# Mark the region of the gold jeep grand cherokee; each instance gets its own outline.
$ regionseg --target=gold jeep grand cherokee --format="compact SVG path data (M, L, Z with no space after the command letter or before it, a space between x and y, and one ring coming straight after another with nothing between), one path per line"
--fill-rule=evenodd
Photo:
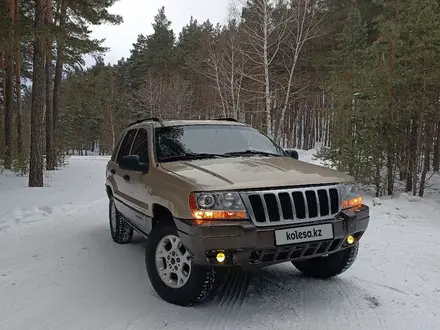
M352 265L358 253L359 240L369 224L369 208L364 205L352 177L334 170L300 161L295 150L284 150L268 137L256 129L231 119L186 121L162 120L158 118L147 118L133 123L123 132L106 169L106 191L109 198L109 217L111 236L115 242L121 244L131 242L134 229L147 238L145 258L147 271L153 287L163 300L180 305L194 305L209 296L220 269L226 267L258 268L289 261L305 275L318 278L328 278L342 273Z

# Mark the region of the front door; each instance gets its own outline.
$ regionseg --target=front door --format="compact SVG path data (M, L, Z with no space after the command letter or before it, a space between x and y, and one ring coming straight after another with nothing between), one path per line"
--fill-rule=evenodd
M134 218L134 213L130 205L130 197L131 193L130 176L132 171L124 170L119 167L119 162L121 158L125 156L130 155L132 147L137 131L137 129L133 129L128 131L123 140L118 153L115 160L116 164L113 170L114 170L113 175L115 183L114 190L113 192L117 209L126 217L130 219Z
M147 234L151 231L151 227L152 219L146 215L151 214L151 202L149 197L151 193L149 190L148 181L148 169L149 165L148 144L148 133L146 129L140 128L137 133L131 152L131 155L138 155L140 163L146 164L146 173L131 171L130 174L130 197L129 201L133 206L134 212L134 216L133 220L139 228Z

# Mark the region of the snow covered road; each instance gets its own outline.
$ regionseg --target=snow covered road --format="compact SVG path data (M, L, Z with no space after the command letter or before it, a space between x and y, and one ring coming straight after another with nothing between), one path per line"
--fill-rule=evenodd
M440 250L438 242L440 230L439 177L434 177L429 197L411 203L405 195L382 201L381 205L374 206L369 199L372 215L369 229L363 239L358 259L351 269L336 279L324 281L304 278L290 263L267 268L257 273L234 273L220 292L210 302L195 308L184 308L171 305L161 300L150 286L144 263L145 241L138 236L132 244L121 246L113 243L109 235L107 201L104 190L104 173L106 157L72 157L68 166L47 177L50 186L40 189L26 189L27 178L17 177L10 173L0 174L0 330L79 329L179 329L308 329L313 330L336 329L440 329Z

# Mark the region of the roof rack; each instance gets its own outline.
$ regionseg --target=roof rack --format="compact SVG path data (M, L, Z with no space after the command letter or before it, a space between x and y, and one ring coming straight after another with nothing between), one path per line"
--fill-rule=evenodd
M226 117L224 118L214 118L211 120L224 121L238 122L239 121L234 118L230 117Z
M148 121L152 121L160 123L161 126L164 126L163 120L161 118L155 117L150 117L146 118L141 118L134 121L130 123L127 127L133 126L133 125L144 122Z

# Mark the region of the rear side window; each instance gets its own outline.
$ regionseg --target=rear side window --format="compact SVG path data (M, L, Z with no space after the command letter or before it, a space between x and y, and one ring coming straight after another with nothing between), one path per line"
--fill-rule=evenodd
M146 130L142 128L138 130L138 133L134 142L131 154L134 155L138 155L139 157L140 162L144 163L148 163L148 146L147 142L148 134Z
M130 152L131 148L136 132L137 131L133 129L133 130L128 131L122 143L117 157L116 162L119 162L120 159L125 156L130 155Z

